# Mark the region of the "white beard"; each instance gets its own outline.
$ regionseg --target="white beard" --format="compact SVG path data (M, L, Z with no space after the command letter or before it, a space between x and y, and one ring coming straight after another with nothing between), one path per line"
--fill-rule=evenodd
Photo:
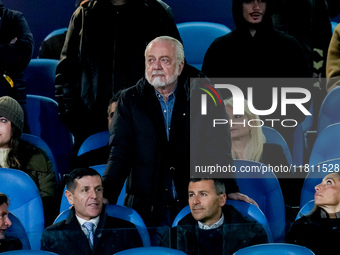
M178 67L177 66L174 73L168 80L164 81L161 81L161 77L156 77L152 82L151 80L149 76L148 76L146 72L145 71L145 76L147 80L153 87L157 89L157 88L164 87L175 82L177 79L179 75ZM155 71L151 74L154 75L158 73L161 74L164 74L161 72L159 73L159 71Z

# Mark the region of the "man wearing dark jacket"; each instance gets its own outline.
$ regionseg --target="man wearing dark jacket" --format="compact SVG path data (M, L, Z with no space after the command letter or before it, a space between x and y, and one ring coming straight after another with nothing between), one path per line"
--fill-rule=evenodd
M44 230L41 241L41 249L53 252L60 255L70 255L77 254L88 255L92 254L105 255L113 254L122 250L142 246L141 239L135 227L132 223L116 218L108 216L105 212L105 206L103 203L103 190L101 176L94 170L90 168L78 168L73 170L67 178L67 189L65 193L69 202L73 206L66 220L58 222Z
M217 179L212 179L207 178L203 179L191 179L188 187L189 203L191 213L184 217L172 231L172 247L182 251L189 255L218 254L228 255L233 254L238 250L245 247L253 245L267 242L267 236L263 227L259 224L246 218L232 206L226 204L226 199L225 187L223 183ZM165 238L165 243L162 244L166 245L168 238Z
M148 227L171 226L173 220L177 214L187 203L187 186L190 176L190 163L196 155L210 154L221 166L227 166L233 163L230 151L230 136L228 124L221 127L222 135L212 134L209 140L220 142L222 146L206 146L199 144L193 147L194 151L190 151L190 138L194 142L198 141L203 134L199 133L201 126L207 123L210 119L195 117L194 129L190 129L190 102L194 93L202 90L194 90L190 87L196 83L197 78L204 78L203 74L194 68L184 64L184 52L182 44L174 38L164 36L157 38L150 42L145 51L146 77L141 79L135 86L122 92L121 96L110 127L110 142L111 150L107 166L103 176L106 197L110 203L115 203L126 178L128 178L124 205L135 209L142 217ZM234 174L230 174L225 177L229 179L228 192L232 198L254 202L249 198L239 193ZM215 108L221 118L227 118L226 113L223 106ZM197 135L192 137L191 130L196 130ZM195 78L190 82L190 78Z
M312 83L301 82L294 85L292 81L279 81L277 78L306 78L311 77L309 66L307 60L304 55L303 49L295 38L273 28L271 13L272 0L233 0L233 16L236 27L232 32L215 40L208 49L205 56L202 71L210 78L276 78L266 85L263 80L256 83L254 95L254 105L256 109L268 109L272 104L272 87L302 87L311 91L312 89ZM265 125L272 126L282 134L289 146L292 153L293 143L293 135L295 128L287 128L282 125L277 125L273 126L271 122L265 122ZM303 121L305 116L302 112L295 107L295 109L287 111L286 119L294 119L299 123ZM269 119L283 119L281 112L277 111L272 114L265 116ZM247 95L247 86L244 85L240 87L244 94ZM253 85L257 80L253 79ZM306 106L308 110L309 105Z
M61 116L75 138L75 150L89 135L107 130L106 108L113 94L120 90L133 86L143 76L144 68L144 60L143 55L146 45L154 38L161 35L169 35L179 39L180 37L175 23L172 17L170 8L161 1L153 0L90 0L84 2L76 10L71 18L60 60L56 73L56 96L59 103Z
M3 5L1 0L0 1L0 97L5 96L9 96L17 100L26 113L26 90L25 83L23 79L23 72L31 60L34 44L33 37L26 20L21 12L8 9Z

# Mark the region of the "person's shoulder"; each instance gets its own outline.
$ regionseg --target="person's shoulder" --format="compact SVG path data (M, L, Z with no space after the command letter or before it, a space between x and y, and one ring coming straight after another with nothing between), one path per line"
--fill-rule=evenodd
M110 216L107 215L106 218L105 224L105 228L136 228L136 226L131 222L118 218Z
M297 46L301 47L300 43L299 42L295 37L288 34L282 31L280 31L276 29L274 29L274 34L278 40L279 41L283 44L288 44Z
M38 148L32 156L29 161L27 167L27 169L31 169L38 172L48 172L48 162L50 161L46 153L42 150Z
M65 226L66 222L66 220L62 220L62 221L57 222L47 227L46 227L44 231L48 232L51 231L63 230Z
M121 93L121 94L120 98L125 101L128 100L134 100L129 103L131 103L136 100L141 96L145 94L148 89L150 90L150 87L152 90L152 86L148 84L145 78L143 77L133 86L123 90Z
M196 224L197 222L193 217L190 211L186 216L185 216L178 222L177 226L192 226Z
M256 223L256 221L250 219L242 215L242 213L240 212L234 207L230 205L227 205L223 206L222 210L225 217L225 222L236 224L234 223L243 223L241 224L248 223Z
M143 0L144 5L148 8L155 8L161 11L167 11L170 7L170 6L161 0Z
M283 150L281 145L273 143L264 143L263 146L263 152L282 152L283 154Z

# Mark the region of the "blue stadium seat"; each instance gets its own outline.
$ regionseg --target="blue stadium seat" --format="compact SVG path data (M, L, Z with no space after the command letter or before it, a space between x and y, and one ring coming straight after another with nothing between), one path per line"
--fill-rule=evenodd
M149 234L145 224L143 220L139 214L133 209L127 207L116 205L112 205L108 204L107 206L106 204L106 212L109 216L117 218L133 223L136 227L141 237L143 244L144 247L152 246L151 245ZM54 222L55 223L64 220L68 217L70 210L71 209L67 209L58 215L58 216Z
M292 158L293 156L293 161L294 165L298 166L304 164L304 160L307 156L310 151L310 150L307 139L307 131L311 131L313 127L314 117L314 104L312 101L309 111L312 115L310 116L306 116L305 120L301 122L301 123L297 125L294 134L294 140Z
M73 137L69 130L64 126L59 117L58 112L58 105L56 101L52 99L43 96L31 95L27 95L27 121L31 134L39 137L43 139L48 145L53 153L57 166L58 172L62 175L69 172L70 163L73 151Z
M231 31L229 28L222 24L215 23L209 22L203 22L195 21L193 22L186 22L177 24L177 27L183 42L184 50L187 63L201 70L205 54L207 50L211 44L215 39L224 35Z
M108 145L109 139L110 136L109 131L104 131L92 135L90 136L83 142L78 151L77 156L79 156L85 153Z
M42 138L29 134L23 133L21 137L24 140L32 144L41 149L45 152L52 163L54 172L55 172L57 181L57 182L58 187L61 181L61 177L58 171L57 166L55 161L54 156L50 148Z
M45 96L50 98L55 99L55 83L56 69L59 61L54 59L32 59L23 73L25 81L26 87L26 93L29 94Z
M340 167L340 158L336 158L338 159L333 159L321 162L317 164L316 163L312 169L310 165L310 170L304 180L301 192L300 199L300 208L301 208L307 203L311 200L314 199L315 190L315 186L321 183L322 179L328 174L337 171L339 171Z
M244 216L248 218L256 221L262 225L265 230L267 234L268 240L268 242L273 242L273 239L271 231L267 220L265 216L261 210L256 206L252 204L241 201L232 200L228 199L225 204L231 205L235 208ZM185 207L177 214L177 215L174 220L172 226L173 227L177 226L179 221L188 214L190 213L190 209L189 205Z
M340 122L340 111L338 110L340 106L340 87L338 86L333 89L327 94L322 103L320 108L317 125L317 135L319 135L328 125Z
M265 135L266 141L266 143L272 143L281 145L282 148L285 155L287 159L288 164L292 165L293 163L291 154L288 146L285 140L281 134L276 130L273 128L265 126L262 126L262 130L264 135Z
M303 216L304 216L310 213L311 211L314 207L314 200L315 199L311 200L304 205L300 210L297 215L295 220L297 220Z
M277 178L273 172L259 172L255 169L262 169L265 165L258 162L243 160L234 160L234 164L236 168L236 173L237 182L239 186L240 192L250 197L255 200L266 217L268 221L272 234L274 242L285 242L285 204L280 185ZM251 172L251 168L255 171Z
M312 149L311 154L309 160L309 165L311 166L327 160L338 158L340 158L340 142L339 144L340 138L340 123L335 123L337 124L332 124L324 128L322 132L318 135Z
M142 247L129 249L125 250L115 253L117 255L185 255L185 253L181 251L169 248L163 247L158 247L155 246L151 247Z
M11 212L19 218L25 229L29 239L32 250L40 250L40 240L44 227L44 213L42 201L37 187L31 177L22 171L6 168L2 168L0 172L0 192L5 193L9 197L10 201L9 211Z
M315 255L311 250L305 247L293 244L279 243L271 243L269 244L263 244L255 245L244 248L241 249L235 252L234 255L274 255L272 254L279 255Z
M24 227L19 218L15 216L12 212L11 213L10 211L8 216L12 224L7 230L7 236L12 236L17 238L20 239L20 240L22 244L22 249L26 250L30 250L31 248L29 240L26 232Z
M66 32L68 28L67 27L63 27L65 28L62 28L54 30L45 37L44 40L45 41L56 35L62 34Z
M332 32L333 34L334 32L335 29L338 24L338 22L332 21L331 20Z

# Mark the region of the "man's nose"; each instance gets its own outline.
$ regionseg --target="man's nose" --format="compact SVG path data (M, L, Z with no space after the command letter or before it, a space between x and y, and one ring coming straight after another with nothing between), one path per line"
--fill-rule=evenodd
M194 202L193 200L194 204L199 204L200 202L199 198L197 197L199 196L194 196Z
M5 225L8 227L10 227L12 224L11 220L7 217L5 221Z
M259 2L256 0L253 2L253 9L258 10L260 5L259 6Z

